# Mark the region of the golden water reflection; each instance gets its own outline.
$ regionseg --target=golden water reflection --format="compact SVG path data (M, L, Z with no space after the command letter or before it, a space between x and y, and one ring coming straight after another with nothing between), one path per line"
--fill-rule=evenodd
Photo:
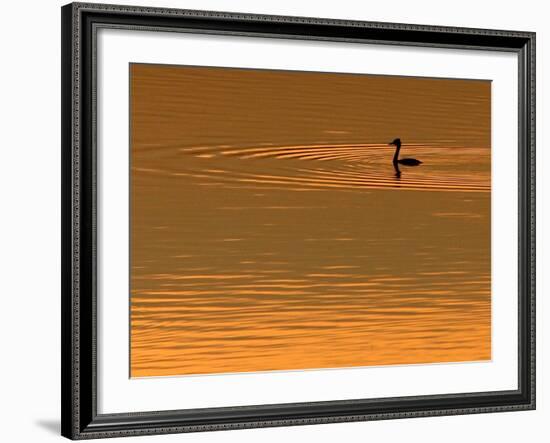
M423 160L418 168L403 168L397 178L391 162L392 147L357 132L369 126L380 132L382 117L359 119L351 94L362 78L337 78L339 113L329 120L310 109L316 105L306 86L283 97L301 103L299 109L317 123L296 121L296 115L276 115L281 130L279 135L249 112L263 106L244 96L233 103L229 127L216 115L235 91L279 85L286 73L267 78L253 71L249 76L230 70L133 65L131 204L131 373L132 377L486 360L491 358L490 200L490 148L487 143L489 90L480 84L449 86L448 98L441 95L441 85L417 87L417 103L428 102L420 117L434 119L438 109L451 109L455 100L463 104L454 117L447 115L447 133L438 125L436 141L421 141L430 125L422 119L416 138L407 143L404 132L388 134L385 138L404 137L403 153ZM371 105L401 88L394 78L386 95L370 90ZM314 80L311 92L332 80L330 76ZM402 131L413 131L415 119L406 117ZM214 91L204 107L206 86ZM354 114L346 117L343 103L348 103ZM477 112L464 115L469 106ZM359 142L364 137L377 143Z

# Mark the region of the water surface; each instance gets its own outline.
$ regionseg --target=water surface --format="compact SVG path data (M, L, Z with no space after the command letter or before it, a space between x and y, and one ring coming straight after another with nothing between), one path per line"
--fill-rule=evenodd
M491 358L490 247L490 82L167 66L132 64L131 221L131 373L133 377L487 360ZM415 168L402 167L398 177L392 164L393 148L386 143L396 137L403 138L402 156L420 158L424 164Z

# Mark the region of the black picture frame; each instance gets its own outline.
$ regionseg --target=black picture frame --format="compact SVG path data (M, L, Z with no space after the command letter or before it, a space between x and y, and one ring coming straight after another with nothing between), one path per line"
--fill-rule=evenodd
M535 409L535 33L526 32L291 17L78 3L62 6L62 89L62 372L62 435L71 439L96 438L278 426L523 410ZM518 54L519 140L519 203L518 298L519 308L518 339L519 349L518 390L373 399L340 400L336 401L160 411L137 413L97 414L96 335L97 331L96 292L96 191L97 177L95 123L95 38L98 27L109 28L185 31L251 36L469 49L512 52Z

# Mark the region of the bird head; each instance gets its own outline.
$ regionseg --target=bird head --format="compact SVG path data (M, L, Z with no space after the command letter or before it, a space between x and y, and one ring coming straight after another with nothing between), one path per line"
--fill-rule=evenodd
M397 147L401 146L401 142L400 138L397 138L395 139L391 142L389 143L390 147L392 145L398 146Z

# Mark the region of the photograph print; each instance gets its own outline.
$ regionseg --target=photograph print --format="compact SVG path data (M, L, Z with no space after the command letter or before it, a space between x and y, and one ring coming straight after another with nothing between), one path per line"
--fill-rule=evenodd
M130 374L132 378L486 361L491 360L491 81L483 80L150 64L130 63Z

